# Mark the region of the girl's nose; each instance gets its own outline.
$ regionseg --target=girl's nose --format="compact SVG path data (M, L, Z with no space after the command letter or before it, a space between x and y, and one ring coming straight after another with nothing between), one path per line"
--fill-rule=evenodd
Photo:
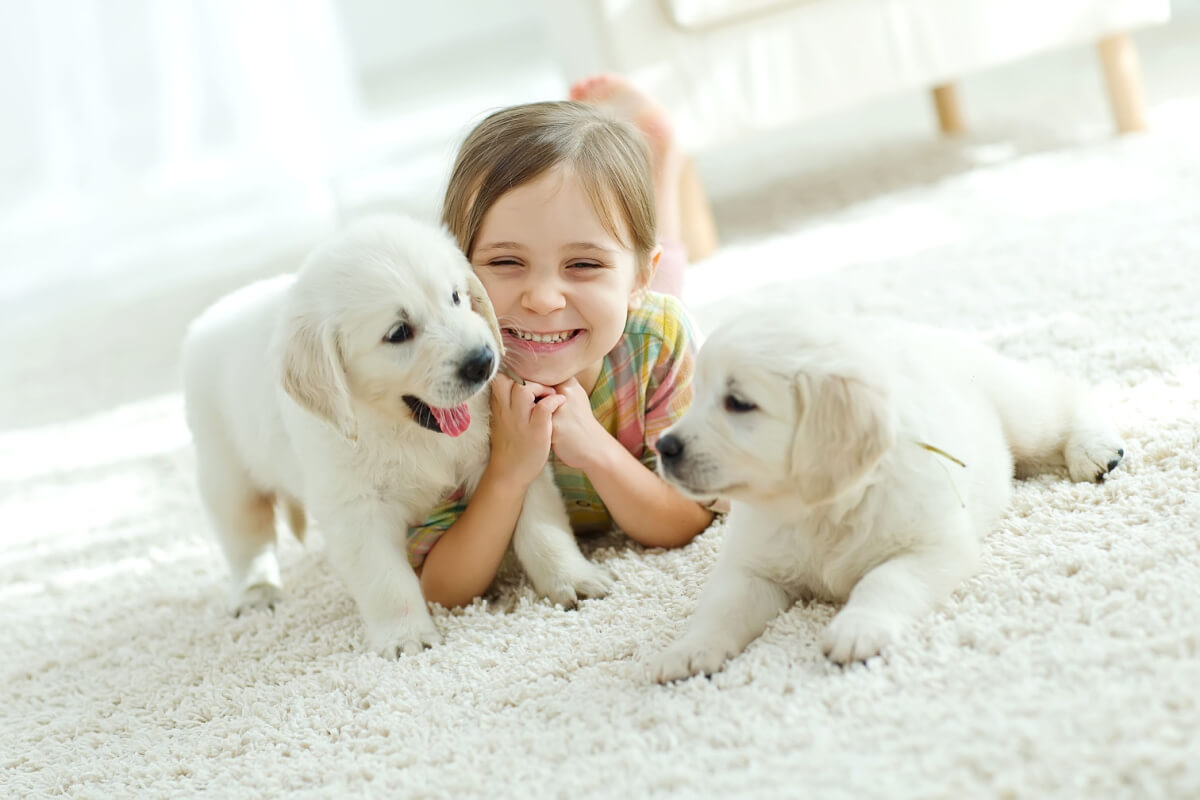
M531 280L524 288L522 299L523 306L528 310L539 315L546 315L565 307L565 296L555 280Z

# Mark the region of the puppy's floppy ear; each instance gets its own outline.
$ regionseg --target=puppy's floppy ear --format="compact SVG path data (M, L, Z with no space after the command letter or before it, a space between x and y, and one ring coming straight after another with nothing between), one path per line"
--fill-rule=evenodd
M282 386L289 396L305 409L326 421L346 439L354 442L357 438L357 423L352 410L343 359L333 325L300 315L284 326L285 337L282 343Z
M794 434L791 458L791 474L805 504L814 505L833 500L875 466L894 441L894 424L890 406L884 393L855 379L829 376L816 378L799 374L794 384L800 422Z
M482 283L472 270L468 272L468 287L471 298L471 306L473 311L483 317L488 324L496 342L498 355L502 356L504 352L503 342L501 332L493 306Z

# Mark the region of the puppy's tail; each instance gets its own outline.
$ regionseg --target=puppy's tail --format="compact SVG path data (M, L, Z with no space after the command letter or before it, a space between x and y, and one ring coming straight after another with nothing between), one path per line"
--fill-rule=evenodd
M307 525L307 518L306 513L302 505L294 499L289 497L283 497L281 504L286 515L288 525L293 534L300 542L304 541Z

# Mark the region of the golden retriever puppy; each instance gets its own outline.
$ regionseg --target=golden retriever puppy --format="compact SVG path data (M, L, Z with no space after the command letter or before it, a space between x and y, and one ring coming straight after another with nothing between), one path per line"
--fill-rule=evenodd
M1098 481L1117 466L1124 454L1122 442L1092 407L1085 390L1067 378L1015 362L953 334L882 320L825 316L795 309L763 308L717 329L699 352L694 406L658 442L662 475L692 498L728 497L733 501L721 550L685 635L652 663L652 674L660 683L716 671L763 631L770 620L801 597L844 604L822 636L822 649L840 664L876 655L914 621L927 614L976 568L980 537L991 529L1007 506L1014 471L1064 464L1074 481Z
M234 611L273 606L280 598L280 571L276 553L275 510L284 509L293 532L302 536L307 510L322 527L330 560L354 598L365 623L368 646L389 658L417 651L440 641L403 545L408 526L422 522L433 507L457 489L474 492L489 457L489 383L501 361L500 333L486 293L447 233L401 216L364 219L314 251L297 273L255 283L220 300L191 324L183 347L183 379L188 423L195 441L200 492L231 568ZM611 584L606 572L580 554L558 491L548 471L528 491L512 544L536 591L568 606L580 595L602 596Z

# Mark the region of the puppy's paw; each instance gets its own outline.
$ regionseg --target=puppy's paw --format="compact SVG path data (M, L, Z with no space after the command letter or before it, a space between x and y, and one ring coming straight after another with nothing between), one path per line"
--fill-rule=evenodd
M699 644L680 641L668 648L648 663L648 671L652 680L662 684L684 679L697 675L710 675L720 670L728 658L737 654L734 648L717 643Z
M846 607L836 615L822 635L821 646L824 653L833 661L840 664L865 660L879 654L883 648L895 640L904 626L904 620L890 614Z
M234 617L240 617L244 614L266 611L273 612L276 606L282 602L283 596L281 588L275 584L263 582L254 584L242 590L235 600L233 607L233 613Z
M442 643L442 638L432 624L415 626L408 624L398 623L391 626L380 626L368 632L368 646L384 658L394 660L406 655L412 656L420 653L425 649Z
M612 588L613 579L604 567L581 558L579 563L563 569L549 579L549 585L539 591L552 602L567 608L574 607L580 598L597 598L606 596Z
M1064 455L1071 479L1076 482L1099 482L1118 466L1125 453L1123 441L1113 432L1103 429L1074 432L1070 437L1064 451Z

